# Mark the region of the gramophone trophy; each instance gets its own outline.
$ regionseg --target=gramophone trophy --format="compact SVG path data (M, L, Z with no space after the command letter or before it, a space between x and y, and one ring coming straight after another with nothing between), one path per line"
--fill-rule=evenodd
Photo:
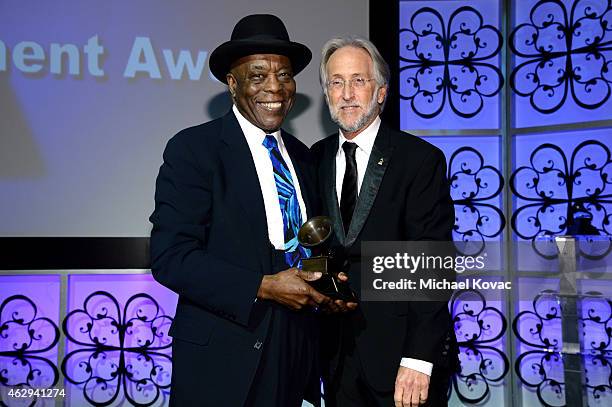
M298 241L304 247L311 250L312 256L306 259L302 259L302 270L306 271L321 272L322 274L321 278L315 281L309 282L317 291L333 299L340 299L346 301L356 301L356 297L350 288L348 283L339 280L337 276L339 272L344 271L348 269L343 257L338 255L334 250L330 248L330 244L333 226L330 218L325 216L318 216L310 219L302 225L298 233Z

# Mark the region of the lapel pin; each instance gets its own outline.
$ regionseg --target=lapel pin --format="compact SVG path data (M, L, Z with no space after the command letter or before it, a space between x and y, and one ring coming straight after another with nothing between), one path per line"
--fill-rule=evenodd
M378 161L378 165L381 166L382 166L384 162L384 158L382 158Z

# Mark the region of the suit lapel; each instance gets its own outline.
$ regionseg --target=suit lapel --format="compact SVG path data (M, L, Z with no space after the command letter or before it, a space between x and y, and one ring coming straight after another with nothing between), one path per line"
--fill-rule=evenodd
M344 245L349 248L355 241L361 231L370 212L376 197L386 170L390 161L393 148L390 144L389 134L382 122L371 152L366 169L359 195Z
M253 240L255 248L262 253L268 253L270 244L267 227L267 220L263 198L254 162L243 132L232 111L223 117L222 137L225 147L220 150L221 158L227 174L228 179L235 188L226 192L235 198L242 210L244 229L235 232L249 234ZM268 256L259 256L262 261L263 270L270 269Z
M336 184L336 156L338 149L338 135L334 135L327 149L323 149L323 156L321 159L322 171L321 175L322 179L320 181L323 188L323 194L325 201L325 205L328 210L328 216L333 220L333 228L338 242L343 246L346 238L342 222L342 219L337 197Z

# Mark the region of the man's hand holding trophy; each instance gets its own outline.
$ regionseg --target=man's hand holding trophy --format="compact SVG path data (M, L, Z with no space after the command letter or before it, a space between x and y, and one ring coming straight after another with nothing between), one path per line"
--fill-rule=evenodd
M298 240L301 245L311 251L311 257L302 260L302 271L321 272L321 278L309 282L317 291L333 300L324 310L330 312L345 312L353 310L357 307L357 298L350 288L346 271L348 267L348 261L341 251L331 247L331 238L333 227L331 219L325 216L318 216L310 219L303 224L298 233Z

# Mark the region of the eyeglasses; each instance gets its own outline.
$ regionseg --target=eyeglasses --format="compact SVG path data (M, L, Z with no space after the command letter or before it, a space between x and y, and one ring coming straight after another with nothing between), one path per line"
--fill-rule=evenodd
M372 78L368 79L360 77L356 77L347 81L339 78L333 79L327 82L328 87L333 90L341 90L345 87L348 81L349 86L355 89L359 89L364 88L367 83L376 79Z

